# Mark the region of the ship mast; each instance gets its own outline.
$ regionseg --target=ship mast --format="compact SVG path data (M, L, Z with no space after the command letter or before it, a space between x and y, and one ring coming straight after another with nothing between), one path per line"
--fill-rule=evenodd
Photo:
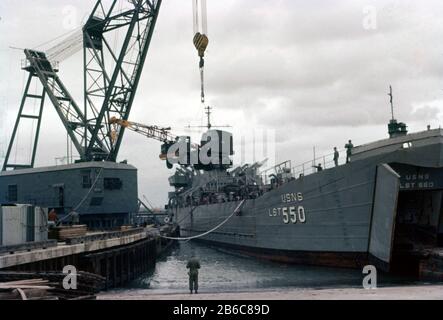
M407 126L405 123L399 122L395 119L394 114L393 93L392 87L390 84L389 89L390 87L390 91L388 94L389 98L390 96L391 115L392 117L388 125L388 130L390 138L395 138L399 136L402 136L407 135L408 131L407 130Z
M389 98L390 96L390 100L391 110L392 120L395 120L394 113L393 97L393 92L391 84L390 87L390 92L388 94Z

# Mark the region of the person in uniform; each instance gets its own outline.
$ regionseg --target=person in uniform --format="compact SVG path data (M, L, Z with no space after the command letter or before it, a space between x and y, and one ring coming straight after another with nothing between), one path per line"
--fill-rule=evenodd
M53 228L56 227L58 220L58 218L57 213L55 209L52 209L48 214L48 224L49 228Z
M353 147L354 149L354 145L353 145L351 140L349 140L349 143L345 145L346 151L347 149L347 154L346 163L348 163L351 161L352 151Z
M199 261L194 257L193 257L188 261L187 265L187 269L189 269L188 273L189 279L189 286L190 292L192 295L193 291L197 294L198 294L198 277L199 273L200 265Z
M78 212L74 211L71 214L71 224L74 225L79 225L80 223L80 217Z
M338 167L339 165L338 160L339 162L339 153L336 146L335 148L334 146L334 161L335 167Z
M318 164L318 166L315 166L313 167L317 169L317 172L322 172L323 170L322 164Z

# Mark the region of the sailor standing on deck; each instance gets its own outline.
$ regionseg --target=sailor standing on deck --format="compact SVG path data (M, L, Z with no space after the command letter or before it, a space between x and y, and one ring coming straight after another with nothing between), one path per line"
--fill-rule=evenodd
M338 167L339 165L338 160L339 162L339 153L336 146L335 148L334 146L334 159L335 167Z
M354 145L353 145L351 140L349 140L349 143L345 145L346 150L347 154L346 163L348 163L351 161L352 151L353 147L354 149Z
M194 293L198 294L198 277L200 266L200 264L198 260L194 257L193 257L188 261L187 265L187 269L189 269L188 273L189 277L189 285L190 293L192 294L194 289Z

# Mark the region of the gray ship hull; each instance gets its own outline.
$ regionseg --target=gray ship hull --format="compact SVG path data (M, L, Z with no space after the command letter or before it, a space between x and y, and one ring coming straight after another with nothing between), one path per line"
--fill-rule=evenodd
M238 250L246 254L277 261L301 263L312 263L326 265L335 265L342 259L343 265L351 266L366 256L360 254L367 252L371 217L375 170L360 171L358 175L349 175L350 179L344 178L348 170L343 168L327 171L321 175L316 175L293 181L254 200L246 200L239 215L234 215L223 227L200 239L211 243ZM239 201L201 206L194 209L188 208L178 209L177 216L182 236L186 237L199 235L213 228L224 221L240 203ZM301 194L303 200L286 199L287 195ZM304 216L298 212L301 206L305 209ZM287 215L291 222L285 223ZM318 184L323 184L327 181L320 189Z
M392 267L395 256L418 248L441 245L443 233L442 204L443 194L443 133L439 130L417 138L413 148L397 148L403 141L398 139L395 149L391 144L374 145L366 151L365 146L356 149L353 161L349 164L293 180L266 193L256 199L245 200L239 213L235 214L218 229L198 239L216 246L233 249L248 255L277 261L332 266L355 267L365 264L369 261L375 262L387 271ZM203 234L224 222L242 202L235 201L188 207L176 207L173 211L183 237L193 237ZM414 240L417 244L411 249ZM379 150L372 152L376 146Z

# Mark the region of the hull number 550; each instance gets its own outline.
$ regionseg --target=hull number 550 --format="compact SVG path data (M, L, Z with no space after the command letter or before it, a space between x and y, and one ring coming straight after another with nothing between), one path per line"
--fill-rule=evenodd
M283 222L286 224L290 224L290 223L294 224L299 223L306 223L306 215L305 210L303 206L289 206L291 207L286 207L274 208L269 210L269 216L272 217L282 217Z

